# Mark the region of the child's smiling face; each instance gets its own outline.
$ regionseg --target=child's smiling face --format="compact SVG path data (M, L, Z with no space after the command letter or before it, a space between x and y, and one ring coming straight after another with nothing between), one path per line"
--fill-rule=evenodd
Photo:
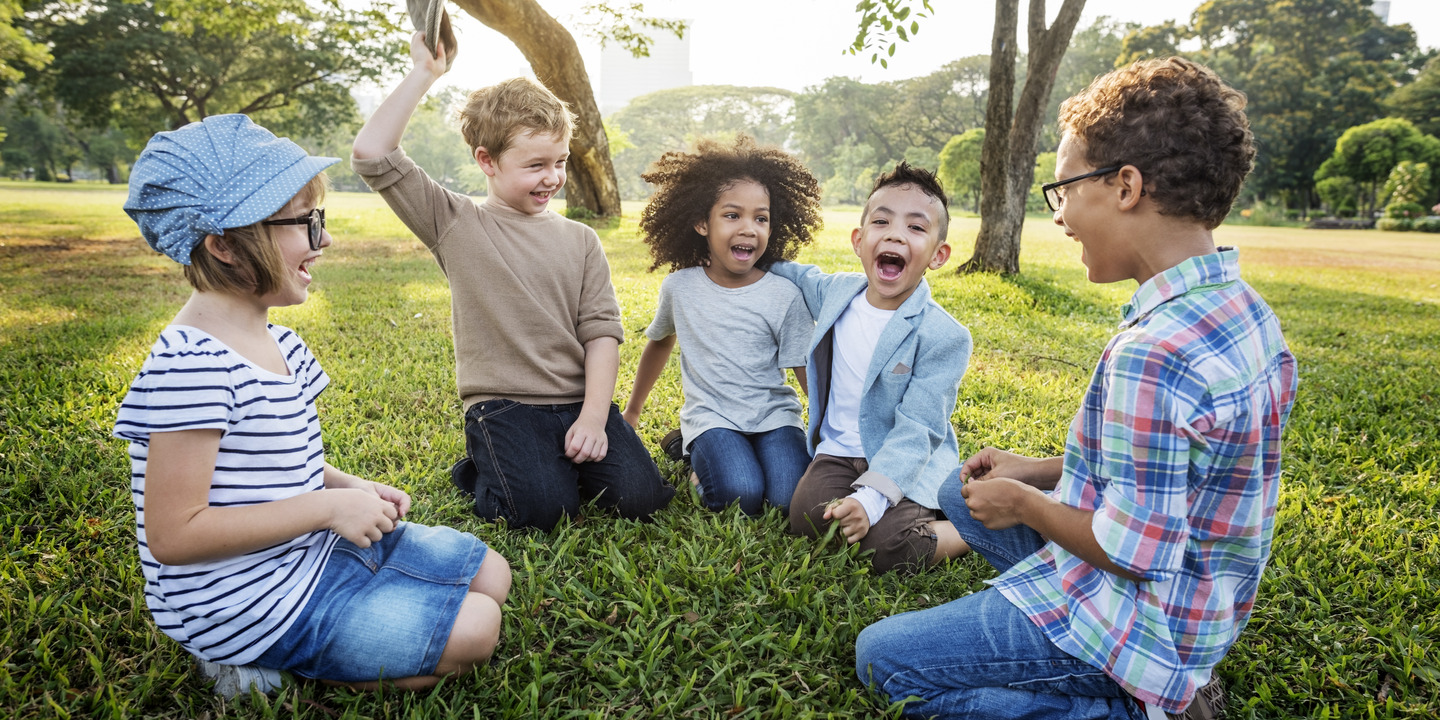
M950 253L950 246L939 238L941 215L945 210L939 200L927 194L917 185L906 183L881 187L869 199L862 226L852 231L852 246L863 265L868 280L867 299L875 308L896 310L913 292L928 269L937 269L947 261Z
M567 177L566 168L569 153L567 137L531 132L518 134L497 159L482 147L475 150L475 158L488 178L490 201L528 215L537 215L547 211L549 202L564 185Z
M769 192L764 186L752 180L742 178L722 188L706 220L696 224L695 231L707 239L709 254L705 271L712 281L724 287L740 287L751 284L763 276L763 271L754 266L766 250L771 228Z

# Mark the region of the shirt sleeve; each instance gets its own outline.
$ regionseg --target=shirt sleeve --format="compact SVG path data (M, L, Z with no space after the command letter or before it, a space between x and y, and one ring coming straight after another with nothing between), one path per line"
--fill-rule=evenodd
M645 331L646 338L652 341L659 341L675 334L676 330L674 319L674 300L676 280L676 275L672 274L662 280L654 318Z
M226 354L218 354L198 349L189 344L174 343L166 347L153 349L118 410L113 435L126 440L148 442L151 434L202 429L228 430L235 400Z
M849 496L859 502L866 513L868 521L872 527L880 520L891 505L888 499L881 492L870 486L862 486Z
M1095 470L1103 481L1099 510L1093 515L1092 530L1100 546L1117 565L1147 580L1164 580L1181 569L1189 536L1188 513L1188 483L1191 449L1205 442L1189 421L1189 411L1201 406L1206 397L1205 384L1177 355L1157 345L1131 342L1117 346L1107 364L1103 419L1101 427L1101 467Z
M816 266L796 263L788 261L778 261L766 270L791 282L799 289L808 311L813 318L818 316L823 305L826 294L834 276L824 272Z
M620 342L624 342L624 333L620 318L620 311L612 283L608 263L598 237L591 227L576 223L587 236L587 245L578 316L576 320L576 337L582 345L600 337L613 337Z
M398 147L384 156L376 158L351 158L352 168L371 189L377 192L407 228L430 249L437 249L448 230L465 211L473 212L474 202L467 196L447 190L434 180Z
M800 293L796 291L787 310L779 327L778 348L778 363L781 368L802 367L806 365L810 345L815 327L815 323Z

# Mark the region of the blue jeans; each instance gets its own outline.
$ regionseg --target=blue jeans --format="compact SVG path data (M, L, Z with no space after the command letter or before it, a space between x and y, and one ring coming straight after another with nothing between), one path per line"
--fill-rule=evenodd
M579 415L581 403L557 405L530 405L502 399L474 403L467 411L465 424L467 456L452 469L452 479L461 489L474 494L474 512L486 520L505 519L511 527L533 527L548 531L564 516L576 517L582 502L593 500L599 507L613 510L623 518L645 520L668 504L676 491L662 479L654 460L612 402L605 429L609 448L605 459L576 464L565 455L564 437Z
M745 433L723 428L713 428L704 432L690 444L691 464L698 476L703 504L711 510L720 511L733 502L738 502L742 511L749 516L761 515L765 501L786 513L796 486L810 462L803 430L799 427L787 426L760 433Z
M922 700L906 707L906 716L952 718L1106 718L1142 720L1146 717L1135 700L1104 672L1060 650L1026 615L1017 609L995 589L987 589L937 607L890 617L863 629L856 642L857 676L896 702L912 696ZM970 546L1001 572L1043 546L1043 538L1026 526L991 532L971 517L961 495L958 474L940 488L940 506Z

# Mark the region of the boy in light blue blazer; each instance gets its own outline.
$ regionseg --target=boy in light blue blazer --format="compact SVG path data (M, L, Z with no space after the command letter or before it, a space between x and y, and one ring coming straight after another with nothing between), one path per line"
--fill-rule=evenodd
M959 469L957 439L949 421L971 351L971 333L931 299L924 272L941 267L949 259L947 197L933 174L902 162L876 181L851 240L865 273L826 273L813 266L779 261L770 271L797 284L816 323L807 364L809 404L808 443L814 458L794 493L789 512L790 532L814 538L825 532L827 523L838 522L846 540L874 553L871 562L876 573L897 569L914 571L969 550L952 525L938 513L937 488Z

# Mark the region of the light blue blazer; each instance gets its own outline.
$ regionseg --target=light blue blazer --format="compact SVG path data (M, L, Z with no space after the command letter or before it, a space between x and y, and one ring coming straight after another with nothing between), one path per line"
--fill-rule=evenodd
M923 280L882 330L862 385L859 429L868 469L856 482L854 487L869 486L883 493L893 506L904 496L926 507L938 509L937 490L959 468L958 443L950 418L956 406L959 383L967 368L973 344L968 330L931 299L928 283ZM808 448L814 454L828 399L835 323L854 297L866 289L868 280L862 273L826 273L813 266L780 261L767 269L798 286L816 323L807 363L809 417Z

